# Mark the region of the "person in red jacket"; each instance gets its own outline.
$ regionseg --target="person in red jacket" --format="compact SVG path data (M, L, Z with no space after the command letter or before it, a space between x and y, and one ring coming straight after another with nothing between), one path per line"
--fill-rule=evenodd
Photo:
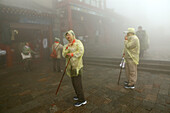
M56 72L56 62L57 64L57 71L60 72L61 72L60 64L61 56L61 50L63 47L62 43L61 45L60 43L60 39L59 38L55 38L55 41L53 45L52 46L52 52L56 54L54 55L56 56L52 57L53 61L53 71Z

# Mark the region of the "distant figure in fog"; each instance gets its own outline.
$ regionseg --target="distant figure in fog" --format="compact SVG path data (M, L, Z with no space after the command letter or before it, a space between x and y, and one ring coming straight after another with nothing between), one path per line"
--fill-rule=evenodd
M137 66L139 62L139 58L140 46L138 37L135 34L135 29L133 28L128 28L127 35L126 37L125 35L124 48L124 56L126 64L125 63L125 68L126 74L128 81L126 81L124 82L125 88L130 89L134 89L135 87L135 86L137 79Z
M36 54L36 52L35 52L29 47L29 43L27 42L26 42L24 47L23 47L21 55L24 62L24 69L27 71L31 71L32 69L31 58L32 60L32 54Z
M53 45L52 46L52 51L51 56L53 60L53 71L56 72L56 62L57 64L57 71L60 72L61 72L60 64L61 60L61 50L63 47L62 43L61 45L60 43L60 39L55 37L55 41Z
M140 57L143 57L144 56L144 52L149 48L149 41L148 36L145 30L142 29L142 26L139 26L138 28L138 32L137 30L136 34L139 39L140 43Z

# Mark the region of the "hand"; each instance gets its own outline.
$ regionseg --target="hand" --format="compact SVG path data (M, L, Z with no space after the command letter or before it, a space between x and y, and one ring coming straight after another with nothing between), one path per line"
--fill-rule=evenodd
M72 43L70 43L69 42L68 47L72 45Z
M74 45L72 44L74 43L69 43L67 47Z
M125 36L125 40L128 40L127 36Z
M67 47L66 48L67 50L69 46L72 46L72 43L69 43Z
M73 53L67 53L67 56L72 57L74 56Z

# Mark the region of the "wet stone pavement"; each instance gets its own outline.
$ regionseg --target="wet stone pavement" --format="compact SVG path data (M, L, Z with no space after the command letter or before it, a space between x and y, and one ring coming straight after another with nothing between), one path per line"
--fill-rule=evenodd
M117 82L119 71L119 69L101 67L95 66L85 65L84 69L83 82L84 91L86 99L88 103L85 105L77 108L73 106L74 100L72 99L75 94L69 77L65 76L58 94L56 97L55 93L61 77L63 73L54 73L51 68L51 62L41 64L34 66L34 70L31 72L24 72L22 67L6 69L0 69L0 113L170 113L170 75L158 73L138 72L138 79L135 90L128 90L123 88L123 83L126 79L124 69L121 77L120 85L118 87Z

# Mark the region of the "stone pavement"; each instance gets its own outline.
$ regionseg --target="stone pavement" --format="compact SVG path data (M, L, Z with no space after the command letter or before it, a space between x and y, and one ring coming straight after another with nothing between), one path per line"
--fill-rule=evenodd
M126 80L124 69L121 77L120 85L118 87L117 82L119 71L119 69L114 69L102 67L92 66L85 65L84 69L83 82L84 91L88 104L78 108L73 106L74 102L72 98L75 94L69 77L65 76L57 97L55 93L61 77L63 73L56 73L52 72L51 66L51 62L49 62L34 66L34 70L31 72L24 72L21 66L16 68L4 69L0 69L0 113L170 113L170 75L158 73L138 72L138 81L135 90L128 90L123 88L123 81Z

